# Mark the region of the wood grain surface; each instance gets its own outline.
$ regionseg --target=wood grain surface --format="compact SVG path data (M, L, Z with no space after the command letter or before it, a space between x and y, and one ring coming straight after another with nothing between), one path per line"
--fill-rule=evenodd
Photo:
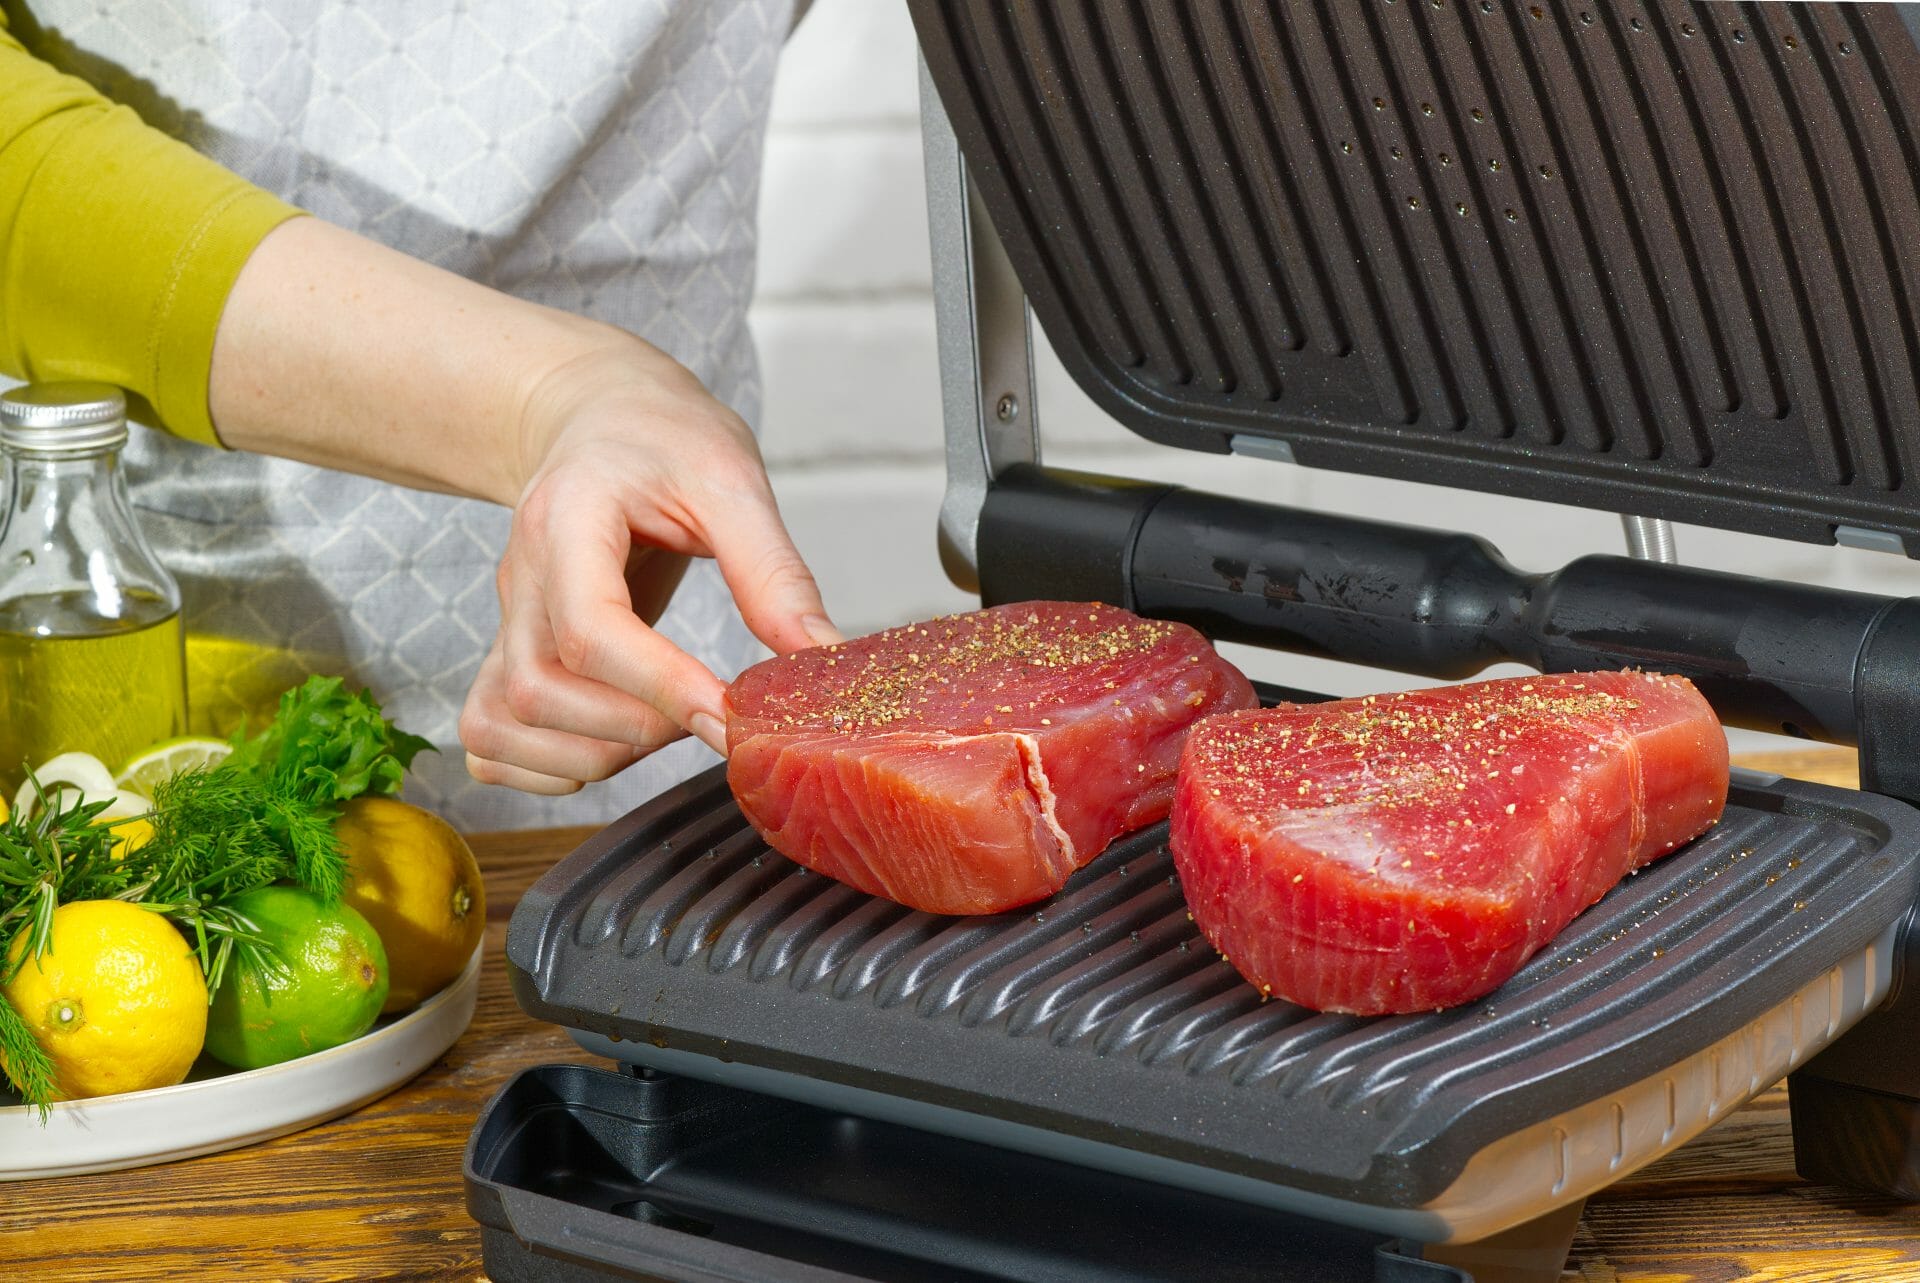
M595 1063L558 1030L527 1019L511 998L502 961L506 920L523 889L588 830L475 836L489 891L487 957L475 1019L448 1054L405 1087L341 1120L248 1149L127 1172L0 1185L0 1280L255 1280L482 1279L479 1233L463 1209L462 1150L479 1106L518 1069L555 1060ZM1775 1087L1683 1148L1589 1200L1562 1283L1729 1283L1733 1280L1904 1283L1920 1282L1920 1207L1805 1183L1794 1174L1785 1091ZM1821 749L1742 760L1745 764L1831 783L1853 783L1851 754Z

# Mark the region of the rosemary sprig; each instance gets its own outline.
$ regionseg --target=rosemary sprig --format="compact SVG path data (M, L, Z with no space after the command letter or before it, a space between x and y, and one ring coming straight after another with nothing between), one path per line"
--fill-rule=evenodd
M109 803L103 802L60 804L61 793L49 798L33 780L40 807L31 817L11 816L0 828L0 985L10 981L29 956L39 960L49 949L52 914L59 904L71 900L113 897L128 889L132 873L110 855L118 836L105 826L92 823ZM24 933L27 943L16 955L15 946Z
M263 976L281 975L287 966L250 918L227 905L186 901L174 903L146 902L141 906L167 915L191 933L210 996L217 992L230 965L237 965L242 972Z
M116 834L92 822L107 802L61 804L59 794L51 798L33 781L39 808L31 817L11 816L0 827L0 985L7 984L30 957L37 961L50 949L53 911L66 900L112 897L126 892L131 875L110 857ZM0 999L0 1068L45 1119L54 1090L55 1069L19 1011Z

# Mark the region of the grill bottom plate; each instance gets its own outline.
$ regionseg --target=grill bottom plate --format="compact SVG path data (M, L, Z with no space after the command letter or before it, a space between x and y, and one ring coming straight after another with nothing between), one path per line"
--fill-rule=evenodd
M1694 843L1626 880L1487 999L1442 1013L1372 1019L1320 1014L1261 998L1209 950L1187 920L1160 826L1125 838L1035 909L985 918L942 918L910 911L808 873L766 849L734 808L717 771L662 795L560 861L524 898L509 927L508 960L521 1005L617 1055L976 1137L1045 1137L1027 1148L1144 1173L1200 1174L1181 1183L1298 1208L1432 1241L1488 1234L1579 1196L1672 1147L1830 1042L1885 994L1896 931L1920 891L1920 811L1876 796L1738 773L1726 818Z

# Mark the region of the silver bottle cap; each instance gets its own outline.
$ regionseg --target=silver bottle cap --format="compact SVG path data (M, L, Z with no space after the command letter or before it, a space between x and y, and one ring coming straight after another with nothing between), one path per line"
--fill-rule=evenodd
M23 385L0 394L0 447L36 452L83 452L118 446L127 441L126 402L123 390L109 384L93 382L58 382Z

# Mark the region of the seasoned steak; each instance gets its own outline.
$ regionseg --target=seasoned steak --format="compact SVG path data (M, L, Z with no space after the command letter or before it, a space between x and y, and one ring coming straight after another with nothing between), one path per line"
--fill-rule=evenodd
M729 783L744 814L774 849L817 871L915 908L950 914L996 913L1046 897L1119 835L1163 818L1170 808L1182 742L1191 726L1206 715L1255 705L1250 684L1193 629L1094 603L1028 602L946 617L765 661L741 674L728 694Z
M1729 783L1726 739L1706 699L1685 679L1633 671L1510 679L1314 705L1289 705L1209 719L1187 741L1172 818L1171 847L1194 919L1211 942L1261 991L1319 1010L1372 1014L1429 1010L1465 1003L1498 987L1552 937L1632 870L1671 851L1714 823L1724 808Z

